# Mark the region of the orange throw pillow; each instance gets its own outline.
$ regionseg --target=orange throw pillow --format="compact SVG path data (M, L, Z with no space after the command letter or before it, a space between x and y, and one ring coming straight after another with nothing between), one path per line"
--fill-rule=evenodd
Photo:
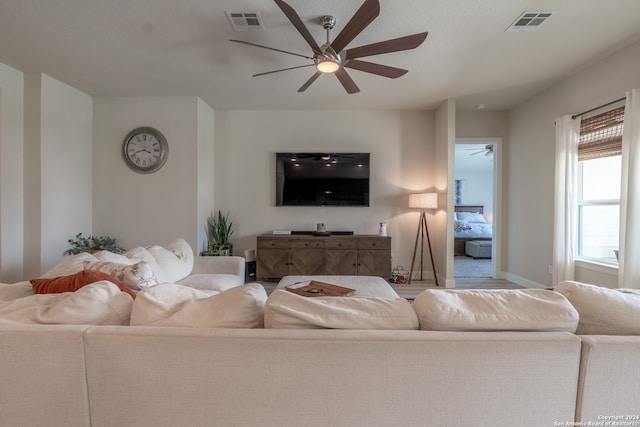
M105 273L94 270L84 270L75 274L67 276L61 276L53 278L42 278L30 280L35 294L59 293L68 292L74 292L84 286L93 283L104 280L108 281L116 285L120 290L129 294L135 299L136 294L130 290L127 286L117 279Z

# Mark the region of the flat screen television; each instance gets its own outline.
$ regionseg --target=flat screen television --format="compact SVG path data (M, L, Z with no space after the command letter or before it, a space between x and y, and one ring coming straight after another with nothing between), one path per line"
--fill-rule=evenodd
M370 153L294 153L277 152L276 157L276 206L369 206L370 168Z

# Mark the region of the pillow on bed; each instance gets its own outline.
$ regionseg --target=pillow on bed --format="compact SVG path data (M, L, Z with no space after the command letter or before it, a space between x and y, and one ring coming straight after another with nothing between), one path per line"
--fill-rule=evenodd
M463 212L458 212L457 215L457 219L460 221L465 221L471 223L486 223L486 221L483 215L479 213Z
M458 232L467 230L471 230L473 228L467 222L463 221L456 220L455 222L454 220L454 230Z
M125 285L122 282L106 273L94 270L84 270L72 275L50 278L44 278L34 279L30 280L34 294L62 293L67 292L74 292L83 287L89 284L105 280L110 282L117 286L122 291L135 298L136 295Z

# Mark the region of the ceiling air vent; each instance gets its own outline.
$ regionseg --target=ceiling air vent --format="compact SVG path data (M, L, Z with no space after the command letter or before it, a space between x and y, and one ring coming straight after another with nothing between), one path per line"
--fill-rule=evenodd
M234 30L242 32L251 31L264 31L264 29L260 15L256 12L245 13L239 12L233 13L225 12Z
M548 11L524 11L506 30L506 32L523 32L534 31L548 19L552 16L554 12Z

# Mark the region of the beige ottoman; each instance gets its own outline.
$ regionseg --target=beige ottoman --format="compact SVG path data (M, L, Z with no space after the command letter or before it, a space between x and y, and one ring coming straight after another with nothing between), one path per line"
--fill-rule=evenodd
M330 275L294 275L283 277L277 285L276 290L295 283L310 280L314 280L350 288L355 289L355 294L351 297L370 297L393 298L399 298L397 292L390 286L388 282L381 278L376 276L352 276Z

